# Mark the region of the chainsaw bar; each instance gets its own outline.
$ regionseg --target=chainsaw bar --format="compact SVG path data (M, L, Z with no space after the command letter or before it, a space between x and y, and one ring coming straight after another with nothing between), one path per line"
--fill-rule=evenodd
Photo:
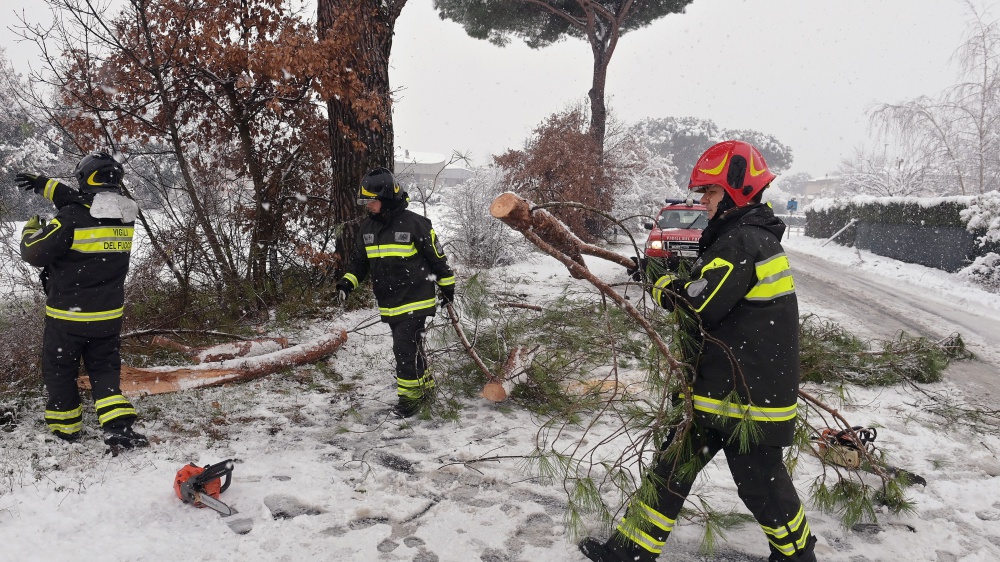
M207 493L197 491L193 494L195 502L199 502L205 506L210 508L220 513L222 517L227 517L237 513L237 510L214 498Z

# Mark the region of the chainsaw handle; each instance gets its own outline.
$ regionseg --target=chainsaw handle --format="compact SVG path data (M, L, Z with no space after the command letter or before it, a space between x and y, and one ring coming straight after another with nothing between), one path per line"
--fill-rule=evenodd
M204 472L195 477L196 485L202 485L215 479L226 477L220 489L220 493L225 491L231 483L231 479L234 466L233 459L228 459L212 465L206 465Z
M225 492L231 483L232 473L232 464L230 464L228 469L225 473L225 479L220 489L220 493Z

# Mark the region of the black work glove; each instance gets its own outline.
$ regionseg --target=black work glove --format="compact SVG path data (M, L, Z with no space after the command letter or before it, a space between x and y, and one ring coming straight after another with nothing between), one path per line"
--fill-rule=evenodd
M339 306L344 306L346 302L349 295L353 289L353 287L350 282L345 279L341 279L336 285L337 291L337 297Z
M455 296L455 286L453 283L452 285L440 286L439 287L441 294L442 299L445 305L448 305L453 303Z
M666 264L667 270L671 272L675 272L679 269L680 263L680 259L677 255L672 255L666 259Z
M636 256L629 258L634 262L632 266L627 268L627 273L634 282L643 282L644 271L646 267L647 258L643 258Z
M19 188L23 189L26 191L33 191L37 194L41 194L50 178L44 175L21 172L15 175L15 185Z
M651 258L646 260L644 271L649 283L655 283L662 277L670 273L670 270L665 262L656 258Z

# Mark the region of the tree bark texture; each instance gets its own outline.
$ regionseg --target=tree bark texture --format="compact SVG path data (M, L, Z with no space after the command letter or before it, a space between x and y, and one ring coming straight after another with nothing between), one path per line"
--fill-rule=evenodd
M613 262L627 268L635 267L633 260L609 250L585 243L573 234L557 219L543 209L532 209L529 202L509 192L496 197L490 208L491 215L522 233L532 229L541 237L579 264L586 267L581 254L586 254Z
M353 73L357 80L357 90L354 95L334 97L327 100L331 149L332 180L334 184L331 209L336 224L343 224L344 228L337 241L335 254L338 258L336 275L340 276L345 269L348 252L353 245L362 209L356 204L357 190L361 177L369 170L376 167L394 168L394 145L388 68L394 25L406 0L319 0L317 21L320 40L342 36L357 39L345 41L341 59L328 61L346 73Z

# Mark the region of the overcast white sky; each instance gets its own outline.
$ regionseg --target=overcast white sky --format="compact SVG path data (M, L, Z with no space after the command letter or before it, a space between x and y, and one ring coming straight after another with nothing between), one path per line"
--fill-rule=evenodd
M647 117L690 116L713 119L720 127L754 129L772 134L792 148L796 159L790 172L808 172L818 177L834 171L841 158L848 156L869 137L865 111L873 104L936 94L955 81L956 65L949 59L960 43L970 15L964 0L841 0L833 3L792 0L695 0L684 14L669 16L623 37L611 62L607 88L612 109L626 123ZM409 0L397 24L391 63L391 85L398 90L394 114L396 145L418 152L471 151L476 164L488 164L489 155L520 147L533 128L546 116L584 98L590 86L592 58L588 44L572 39L542 50L531 50L518 42L503 48L469 38L457 23L439 20L430 0ZM25 45L16 45L10 33L0 33L0 43L18 68L23 70L34 53ZM0 14L23 9L22 0L0 0ZM29 4L29 17L47 17L47 12ZM1000 0L975 0L977 6L1000 4Z

